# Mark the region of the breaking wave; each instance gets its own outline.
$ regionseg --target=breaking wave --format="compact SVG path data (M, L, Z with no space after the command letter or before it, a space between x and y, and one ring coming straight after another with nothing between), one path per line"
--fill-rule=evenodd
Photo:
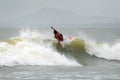
M58 45L56 40L53 38L52 38L47 34L43 34L38 31L28 30L22 30L19 36L13 37L7 40L4 40L0 42L0 64L1 66L5 66L24 65L58 65L73 66L90 65L97 64L98 62L102 64L103 62L107 63L111 61L112 60L120 60L120 42L114 43L116 44L104 43L99 43L95 41L91 41L90 39L85 39L81 37L64 36L65 40L62 44L60 44Z
M71 58L71 59L66 58L65 56L61 54L51 46L53 44L49 43L44 43L43 40L45 39L45 35L41 35L41 33L34 31L31 32L30 30L22 30L19 36L13 37L7 40L1 41L0 44L0 65L2 66L6 66L23 65L58 65L75 66L80 66L80 64L78 64L75 60Z

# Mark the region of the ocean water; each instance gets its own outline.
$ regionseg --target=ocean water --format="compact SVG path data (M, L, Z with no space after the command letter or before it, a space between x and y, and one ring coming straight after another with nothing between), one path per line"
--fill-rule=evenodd
M57 30L63 33L65 41L60 44L62 45L58 45L56 40L54 38L53 31L49 28L1 28L0 31L0 80L119 80L120 78L120 35L120 29L118 28L63 28L57 27Z

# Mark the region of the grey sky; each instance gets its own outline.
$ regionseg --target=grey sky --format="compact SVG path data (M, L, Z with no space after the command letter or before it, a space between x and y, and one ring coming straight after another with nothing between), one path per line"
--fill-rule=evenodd
M86 15L103 16L111 17L115 18L120 19L120 0L0 0L0 21L9 21L17 18L24 15L28 14L33 13L41 9L41 8L48 7L57 8L71 11L79 15Z

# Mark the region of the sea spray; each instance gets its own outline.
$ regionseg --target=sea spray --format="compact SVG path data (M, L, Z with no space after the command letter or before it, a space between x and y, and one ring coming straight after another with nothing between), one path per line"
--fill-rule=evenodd
M120 42L118 38L116 43L111 42L113 43L105 42L97 42L94 38L90 37L85 34L81 33L79 33L79 38L82 38L84 41L85 45L85 49L88 54L93 56L93 55L99 58L103 58L109 60L120 60Z
M91 55L93 55L97 57L103 58L109 60L120 60L120 42L119 42L112 44L104 42L105 43L98 43L95 41L87 41L86 46L86 51Z
M47 38L48 37L43 37L43 35L36 31L37 32L26 30L28 31L24 30L26 31L21 31L21 32L20 36L14 37L11 38L11 39L3 41L4 42L0 42L0 65L3 66L3 65L6 66L23 65L53 65L51 66L55 65L59 65L76 66L80 66L80 64L78 64L75 60L66 58L65 56L60 54L60 53L56 51L58 50L54 50L54 48L49 44L47 44L43 43L43 39ZM13 43L15 40L15 44L11 44L11 40Z
M13 37L9 38L11 39L5 40L0 42L0 65L10 66L19 65L57 65L77 66L80 66L81 62L84 66L84 64L91 64L93 61L93 65L97 63L94 63L94 60L98 60L101 58L103 58L109 60L120 60L120 54L119 56L120 48L120 43L118 42L114 43L116 44L111 44L106 42L102 43L98 43L98 42L92 39L91 39L85 35L79 36L81 37L71 36L64 36L65 40L62 44L62 48L64 49L59 49L64 51L58 51L55 45L54 42L57 43L57 39L56 41L52 35L51 37L49 33L44 33L40 32L37 30L32 30L26 29L21 31L20 30L20 35ZM92 57L91 55L97 56L95 57L97 58ZM74 40L68 39L72 37L72 38ZM69 56L70 54L70 58Z

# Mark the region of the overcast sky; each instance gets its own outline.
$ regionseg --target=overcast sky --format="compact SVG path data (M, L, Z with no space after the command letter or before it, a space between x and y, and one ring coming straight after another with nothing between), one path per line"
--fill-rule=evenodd
M112 17L115 18L120 19L120 0L0 0L0 21L9 21L17 18L24 15L36 12L42 8L46 7L50 7L55 8L67 10L71 11L79 15L100 16Z

